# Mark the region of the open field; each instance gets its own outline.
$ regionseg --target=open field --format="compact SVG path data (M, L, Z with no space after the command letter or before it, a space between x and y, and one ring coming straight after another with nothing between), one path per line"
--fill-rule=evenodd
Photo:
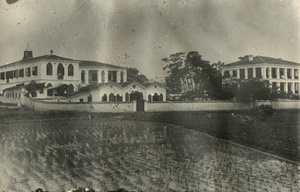
M300 162L300 110L277 110L273 116L262 118L264 119L258 119L249 114L249 111L230 111L208 112L171 112L145 113L137 114L133 119L137 121L143 121L167 123L185 126L186 128L206 133L214 137L231 141L239 144L284 157L296 161Z
M129 120L124 120L119 117L112 117L88 119L89 118L73 117L55 118L49 119L41 118L23 119L19 117L15 119L7 117L3 118L0 124L0 187L1 191L28 191L41 188L50 192L65 191L77 186L82 187L91 186L97 191L107 191L122 188L132 191L136 190L147 192L160 191L164 192L173 191L222 191L226 192L235 191L300 191L300 164L283 160L258 151L247 148L222 140L218 140L197 131L177 126L152 122L141 122Z

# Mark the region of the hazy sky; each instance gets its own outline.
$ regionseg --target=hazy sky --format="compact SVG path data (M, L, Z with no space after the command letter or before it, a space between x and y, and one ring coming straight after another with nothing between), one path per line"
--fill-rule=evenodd
M52 49L56 55L81 60L91 60L129 67L135 67L150 78L160 79L163 75L162 69L164 65L161 59L177 52L199 51L203 59L213 62L221 61L227 63L236 61L238 57L250 54L268 56L292 61L300 62L300 0L151 0L20 0L13 4L7 4L5 0L0 0L0 61L1 65L22 59L25 47L29 42L35 56L46 55Z

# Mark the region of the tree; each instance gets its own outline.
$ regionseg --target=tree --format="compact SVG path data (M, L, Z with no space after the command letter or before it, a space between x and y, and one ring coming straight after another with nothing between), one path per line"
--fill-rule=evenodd
M30 94L33 96L36 95L37 90L39 93L43 93L45 87L45 83L37 83L36 81L32 80L29 84L25 85L25 90Z
M143 74L139 74L139 70L135 68L127 68L127 81L137 81L139 83L144 83L148 82L148 78L144 75Z
M254 102L258 100L269 100L273 97L271 97L271 93L270 84L268 80L263 80L263 81L256 79L250 79L246 81L241 83L240 86L240 87L236 96L236 99L241 102L247 103Z
M192 91L193 95L197 95L201 97L207 96L211 98L217 99L221 96L222 88L222 77L220 72L210 64L210 62L202 59L202 56L196 51L192 51L187 54L181 52L173 54L168 58L161 59L166 63L166 65L163 70L167 71L167 75L165 79L167 88L170 93L179 93L183 92ZM193 80L194 84L193 90L183 90L183 84L189 80Z
M166 63L166 65L163 69L167 72L167 76L165 78L167 89L168 92L171 93L180 93L183 91L182 84L187 75L188 70L184 67L184 59L185 53L183 52L177 52L179 53L171 54L169 58L163 58L162 61Z

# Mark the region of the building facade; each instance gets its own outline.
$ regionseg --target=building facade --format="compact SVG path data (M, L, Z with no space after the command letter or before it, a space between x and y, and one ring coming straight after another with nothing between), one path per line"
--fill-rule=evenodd
M101 101L104 93L108 96L115 93L109 92L113 89L107 89L106 85L110 84L121 89L128 89L124 85L127 81L127 68L93 61L75 60L58 56L53 54L52 49L50 54L37 57L33 57L33 52L27 44L24 54L23 59L19 61L0 66L0 93L3 93L6 97L19 99L22 89L21 88L33 81L37 83L45 83L45 88L43 92L38 92L34 95L30 95L33 97L51 100L63 98L70 98L69 101L76 101L72 98L79 94L90 94L92 90L94 99L80 99L76 102L85 101ZM146 94L153 94L149 89L150 85L146 86L135 83L136 85L141 87L142 91L139 92ZM100 90L99 94L102 94L101 97L95 95L95 90ZM164 102L166 97L165 92L161 91L160 94L164 93ZM119 94L123 95L123 90ZM162 86L164 90L165 86L159 85Z
M292 62L280 59L270 58L272 57L257 56L253 57L252 55L247 55L239 58L240 60L236 62L230 63L221 67L222 74L225 80L232 80L237 79L242 80L247 79L256 78L264 80L268 80L273 86L277 86L281 92L287 92L295 94L299 94L299 85L300 81L299 77L300 63Z

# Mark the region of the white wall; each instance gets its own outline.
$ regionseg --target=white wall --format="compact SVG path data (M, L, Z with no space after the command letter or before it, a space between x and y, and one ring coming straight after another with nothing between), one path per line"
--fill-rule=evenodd
M38 111L56 110L61 111L75 111L96 112L110 112L114 113L125 112L134 112L135 110L135 102L129 103L71 103L63 102L53 103L43 101L39 101L31 99L27 97L22 97L21 101L22 105L24 105Z

